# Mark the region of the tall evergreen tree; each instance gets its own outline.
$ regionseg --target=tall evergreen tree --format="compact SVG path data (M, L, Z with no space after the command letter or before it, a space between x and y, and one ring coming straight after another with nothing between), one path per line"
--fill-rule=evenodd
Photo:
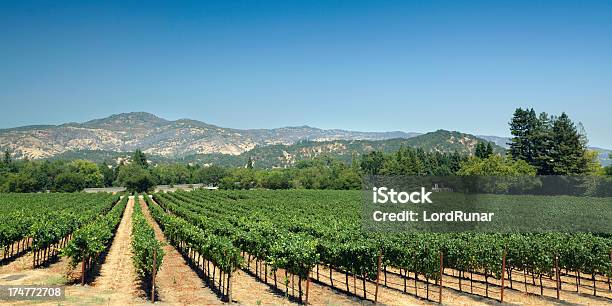
M12 158L9 150L7 149L5 149L2 162L5 166L9 166L12 162Z
M580 134L574 124L564 112L560 116L553 121L552 130L552 141L550 153L550 164L554 174L561 175L583 174L587 171L586 146L585 136Z
M486 149L485 148L486 157L492 156L493 154L494 153L492 144L489 142L487 142Z
M550 154L552 142L552 122L555 118L551 118L546 112L542 112L539 116L533 128L531 139L531 143L533 150L533 161L532 166L536 167L537 171L539 175L553 175L554 173L550 164L551 158Z
M523 160L537 169L537 174L542 175L547 175L554 174L550 166L550 158L549 154L551 149L551 120L546 113L542 113L538 116L533 109L525 110L517 108L510 123L510 128L512 136L510 147L508 151L511 157L516 160Z
M0 170L2 170L8 172L17 172L17 166L15 162L13 161L10 150L9 149L5 149L1 164L0 165Z
M429 165L429 161L428 156L422 148L417 148L416 151L415 169L417 175L427 175L430 171L431 173L431 169Z
M482 159L488 158L489 156L493 155L493 148L490 142L485 143L483 142L478 142L475 149L475 156Z
M535 164L534 147L533 139L534 137L535 128L538 124L538 119L534 110L533 109L527 110L528 109L517 108L510 123L510 128L512 137L510 145L509 152L513 159L518 160L524 160L530 164Z
M479 158L487 158L483 155L485 155L484 149L485 151L484 144L485 143L479 142L478 142L475 148L475 153L474 155Z

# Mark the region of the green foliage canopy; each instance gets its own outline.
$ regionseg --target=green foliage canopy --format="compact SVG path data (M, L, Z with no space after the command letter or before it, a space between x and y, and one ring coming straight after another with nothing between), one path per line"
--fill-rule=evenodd
M493 155L487 158L471 157L461 163L461 167L457 173L458 175L467 176L516 176L527 175L532 176L536 174L536 169L525 161L521 160L513 160L509 158L498 155Z

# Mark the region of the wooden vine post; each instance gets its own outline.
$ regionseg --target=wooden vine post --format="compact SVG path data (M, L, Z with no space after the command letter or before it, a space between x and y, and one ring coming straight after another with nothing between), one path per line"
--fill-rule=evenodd
M439 282L439 299L438 301L441 305L442 301L442 297L443 279L444 268L443 261L443 253L441 250L439 256L440 257L440 261Z
M556 298L559 299L560 297L560 291L561 287L560 274L558 260L559 259L558 255L556 256L555 257L555 268L556 286Z
M502 257L502 267L501 282L500 301L502 304L504 300L504 298L505 280L506 264L507 249L504 249L504 251Z
M153 304L155 301L155 287L156 269L156 249L153 249L153 258L152 275L151 294L151 300Z
M229 303L231 303L232 299L232 273L230 270L228 273L228 281L227 298Z
M86 259L85 261L85 257L83 254L82 265L82 270L81 281L81 285L84 285L85 283L85 265Z
M612 290L612 288L610 276L608 276L608 284L609 290ZM610 260L612 264L612 249L609 254ZM610 275L612 275L612 265L611 263L610 271Z
M380 277L381 269L382 257L383 253L382 248L379 253L377 264L377 271L376 282L375 293L374 302L377 303L379 287ZM365 285L364 287L364 294L365 292Z
M306 285L305 300L305 304L308 304L309 302L309 296L310 278L310 272L309 270L306 280Z
M597 296L596 280L595 274L593 271L592 275L593 285L593 295L596 296Z

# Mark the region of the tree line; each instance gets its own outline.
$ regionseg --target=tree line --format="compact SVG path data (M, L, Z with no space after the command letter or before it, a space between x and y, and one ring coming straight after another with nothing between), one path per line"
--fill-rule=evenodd
M402 147L395 152L374 151L360 155L353 155L352 162L348 164L329 156L322 156L296 162L291 168L275 169L255 169L251 158L244 167L230 168L214 165L185 164L177 163L151 165L146 156L141 150L136 150L129 161L113 166L106 163L97 164L86 160L62 161L47 161L13 160L9 151L5 150L0 166L0 192L71 192L90 187L122 186L134 191L145 191L156 185L194 184L201 183L227 189L248 189L255 188L278 189L361 189L363 175L422 175L439 176L456 175L479 176L518 175L612 175L612 166L602 168L597 159L597 152L587 150L587 135L564 113L558 116L551 116L545 113L538 114L532 109L517 108L509 122L510 132L512 136L507 154L494 154L492 143L480 142L475 145L473 154L427 152L420 148Z
M136 149L129 161L112 167L106 163L96 164L90 161L81 160L67 161L48 161L12 160L7 151L0 167L0 192L74 192L87 188L121 186L133 191L146 191L157 185L193 184L201 183L227 189L248 189L255 188L278 189L361 189L363 175L376 174L403 175L452 175L459 169L461 162L467 158L459 153L431 153L418 149L403 146L399 151L392 153L376 151L359 156L354 156L350 165L330 156L322 156L307 160L298 161L291 168L275 169L255 169L251 160L243 167L231 168L214 165L192 165L179 163L151 165L142 151Z

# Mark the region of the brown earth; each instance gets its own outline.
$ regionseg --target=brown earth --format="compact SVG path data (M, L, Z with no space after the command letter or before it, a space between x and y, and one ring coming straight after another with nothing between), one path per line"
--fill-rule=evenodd
M349 275L348 280L348 290L352 295L347 294L345 273L333 270L334 287L332 289L327 266L319 266L319 277L314 268L311 274L311 281L309 293L309 302L315 305L340 305L353 304L372 305L376 288L375 282L366 281L366 292L367 300L363 299L363 278ZM604 278L598 285L598 296L593 296L586 286L587 280L580 289L580 294L575 292L575 286L565 283L560 295L560 300L555 300L555 289L544 289L544 297L539 296L539 286L531 286L531 278L528 278L529 294L522 292L524 285L517 282L518 273L514 273L514 289L506 288L504 295L504 304L523 305L556 305L563 304L586 305L612 305L612 300L608 297L611 292L605 287ZM414 274L410 273L406 285L406 290L404 294L404 279L396 273L400 271L390 269L387 275L386 286L382 272L379 287L378 303L384 305L414 305L437 304L440 287L436 285L434 280L430 280L429 289L429 301L427 298L427 284L421 275L417 282L415 290ZM500 281L489 278L489 297L486 297L486 289L484 283L484 277L475 274L472 288L468 280L462 280L462 290L459 290L458 277L454 276L452 269L447 269L443 280L442 299L443 304L456 305L476 305L499 304L500 292ZM296 296L298 291L297 278L293 279L289 275L287 288L284 283L284 270L276 271L278 286L281 292L289 291L289 295L295 292ZM254 275L256 262L252 260L245 269ZM265 281L263 265L260 265L258 274L261 281ZM553 288L554 282L543 277L543 285ZM273 274L269 272L268 283L274 288ZM563 277L564 281L569 281L569 277ZM510 283L506 278L506 287ZM305 281L302 285L305 292Z
M165 253L162 265L156 277L156 283L159 301L164 304L173 305L210 305L223 304L216 295L189 266L179 252L171 245L167 241L159 226L152 217L144 200L140 199L139 201L146 219L152 226L158 240L164 243L163 249Z
M127 302L131 304L139 302L143 296L142 292L139 290L139 283L131 259L133 254L131 245L132 223L132 216L135 203L133 196L129 198L123 217L119 225L111 247L103 264L101 265L100 274L95 280L92 285L96 290L104 294L110 303L120 303Z

